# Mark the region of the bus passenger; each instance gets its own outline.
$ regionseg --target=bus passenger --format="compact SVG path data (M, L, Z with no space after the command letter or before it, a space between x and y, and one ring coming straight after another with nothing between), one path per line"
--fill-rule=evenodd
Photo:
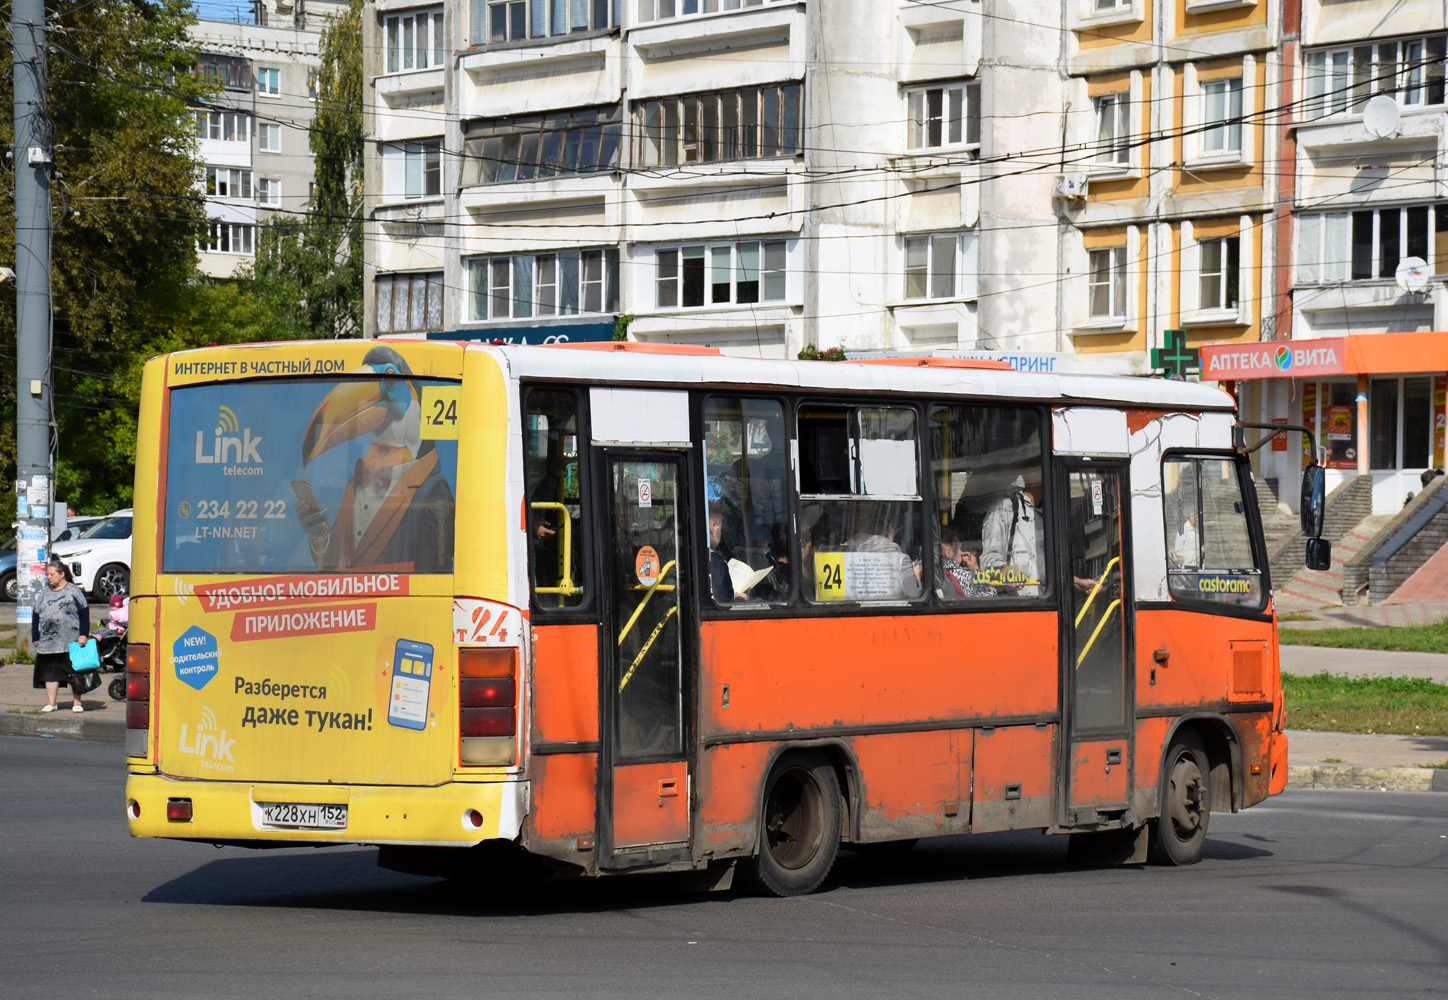
M938 546L941 565L937 577L937 583L945 599L996 596L997 589L978 580L979 562L974 552L963 547L959 532L953 525L945 525L940 530Z
M709 511L709 569L712 595L717 604L727 604L736 599L746 599L746 595L736 593L733 584L729 569L729 559L721 552L723 534L724 518L722 510L716 508Z
M982 527L982 550L980 562L990 573L990 581L1000 591L1017 593L1021 596L1039 596L1043 593L1044 551L1044 534L1041 525L1043 490L1041 469L1034 467L1024 473L1020 488L997 501L985 517Z

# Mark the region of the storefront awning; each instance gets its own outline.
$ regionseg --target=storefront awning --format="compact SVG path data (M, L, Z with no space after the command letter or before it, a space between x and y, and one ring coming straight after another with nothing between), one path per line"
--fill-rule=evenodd
M1230 381L1252 379L1308 377L1345 374L1442 373L1448 370L1448 331L1366 334L1335 338L1273 342L1205 345L1201 347L1201 377L1203 381Z

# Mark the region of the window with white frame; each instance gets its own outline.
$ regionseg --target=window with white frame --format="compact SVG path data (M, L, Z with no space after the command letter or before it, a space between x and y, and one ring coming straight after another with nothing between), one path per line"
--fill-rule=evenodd
M1197 246L1200 261L1198 287L1199 296L1198 305L1202 311L1237 311L1239 306L1240 238L1236 236L1200 240Z
M542 39L583 32L607 30L619 26L621 0L470 0L470 41L473 45L494 44Z
M252 170L244 168L207 166L205 170L205 191L207 195L219 198L242 199L250 200L252 196Z
M1130 98L1127 92L1098 96L1092 99L1095 122L1094 163L1123 168L1129 166L1131 156Z
M936 299L973 298L977 294L978 236L975 232L960 233L938 233L904 237L904 299Z
M655 307L660 308L685 308L782 301L787 297L787 245L785 241L741 241L732 243L704 244L662 248L655 251Z
M1129 10L1131 7L1132 0L1092 0L1092 8L1094 12L1103 13L1116 11Z
M256 93L265 96L278 96L280 92L279 87L279 68L260 67L256 71Z
M619 256L616 248L591 249L479 257L468 260L469 294L467 318L471 321L480 321L615 312L618 300Z
M279 206L281 202L281 196L280 192L281 184L280 180L276 178L257 178L255 182L256 200L259 205L274 206Z
M776 0L638 0L638 21L644 22L695 16L759 6Z
M1088 313L1092 320L1104 320L1124 318L1126 314L1126 247L1095 248L1088 251Z
M385 55L385 74L389 74L440 67L445 61L446 46L443 29L443 8L439 8L388 15L383 18L383 28Z
M1416 257L1430 263L1434 261L1433 249L1443 236L1448 236L1448 204L1418 205L1298 214L1297 219L1298 240L1297 279L1299 284L1335 283L1349 281L1392 279L1403 257Z
M279 123L258 123L257 132L259 150L263 152L281 152L281 127Z
M198 246L200 250L209 252L242 255L253 255L254 226L250 224L230 223L217 220L209 221L206 239Z
M975 81L910 89L906 95L908 122L907 147L912 150L960 146L970 147L979 145L979 85Z
M404 197L410 199L439 196L441 192L441 140L423 141L402 143L402 152L404 160Z
M197 111L196 116L198 137L202 139L242 142L249 141L251 117L243 112L219 111Z
M622 132L621 107L617 104L599 108L577 109L472 123L465 126L460 182L462 186L542 179L557 176L615 169L619 163Z
M1243 96L1241 77L1206 81L1202 85L1203 128L1200 141L1202 156L1223 156L1241 153L1243 148L1242 131Z
M639 142L636 162L646 166L669 165L797 155L801 150L802 87L796 81L722 92L662 98L635 102L634 111Z
M380 275L375 282L375 315L378 334L435 330L443 329L443 272L430 272Z
M1359 110L1374 95L1388 95L1405 107L1442 105L1445 101L1445 60L1448 56L1448 35L1438 34L1311 51L1304 58L1306 100L1301 113L1305 119Z

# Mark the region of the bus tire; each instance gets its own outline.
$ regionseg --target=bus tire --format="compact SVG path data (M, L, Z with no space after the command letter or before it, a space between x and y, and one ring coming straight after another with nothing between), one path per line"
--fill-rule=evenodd
M1176 736L1164 762L1159 816L1151 823L1150 858L1154 863L1164 865L1189 865L1199 860L1210 819L1210 766L1203 744L1193 732L1182 732Z
M745 870L748 884L761 893L783 897L810 894L826 879L838 853L842 816L842 805L836 772L822 753L802 752L785 755L773 767L766 782L758 829L757 853Z

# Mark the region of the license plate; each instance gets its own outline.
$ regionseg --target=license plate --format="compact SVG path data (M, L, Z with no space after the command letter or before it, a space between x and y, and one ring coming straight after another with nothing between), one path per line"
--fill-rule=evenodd
M263 821L266 826L299 829L345 829L347 825L347 805L294 803L258 803L263 813Z

